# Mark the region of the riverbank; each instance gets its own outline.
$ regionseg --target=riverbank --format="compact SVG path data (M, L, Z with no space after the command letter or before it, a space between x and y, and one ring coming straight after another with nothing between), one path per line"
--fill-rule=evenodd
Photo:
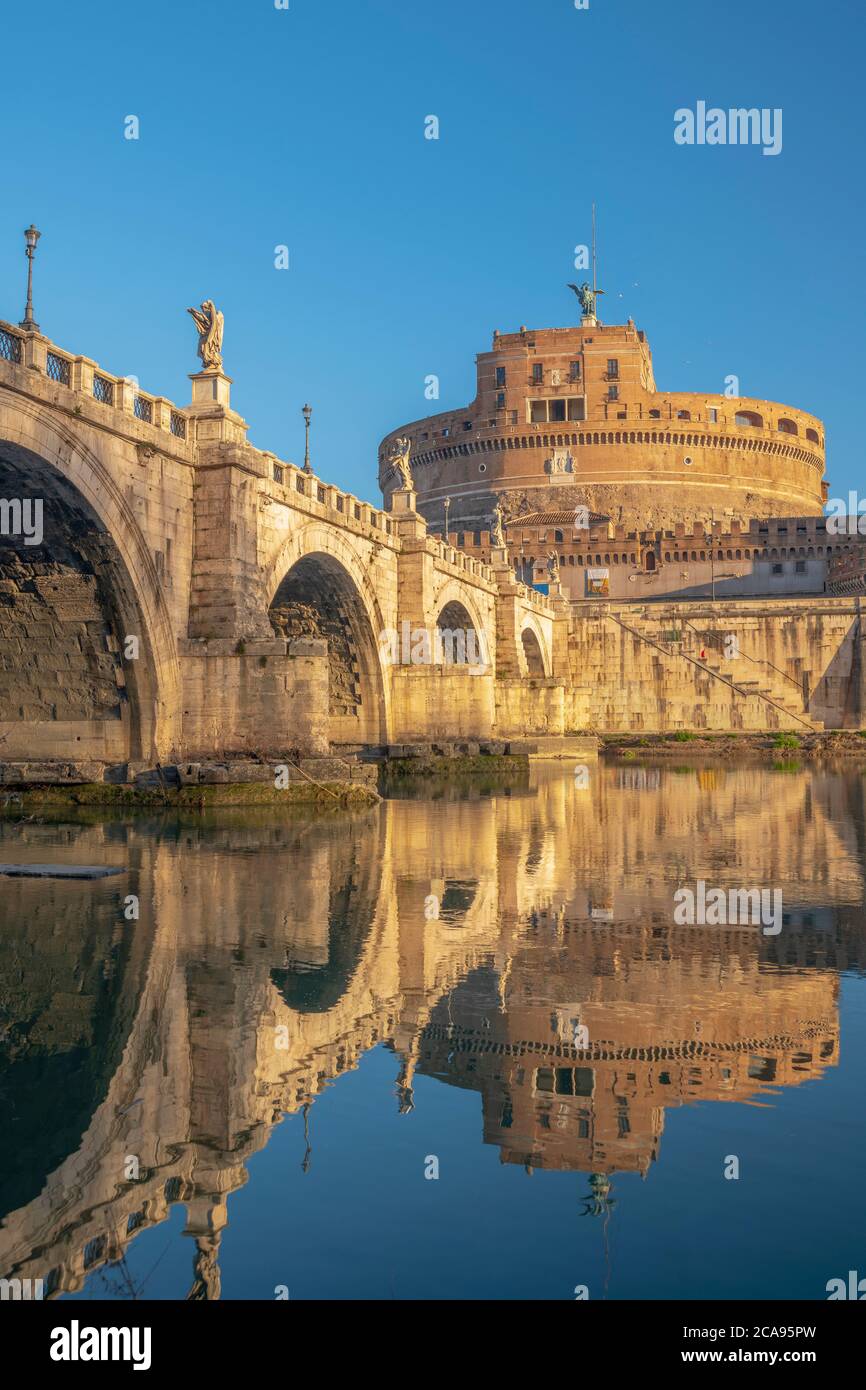
M866 762L866 731L843 730L822 732L734 733L705 734L683 731L670 733L639 735L600 735L600 756L610 761L628 761L651 757L682 760L683 756L722 761L746 761L767 765L781 760Z

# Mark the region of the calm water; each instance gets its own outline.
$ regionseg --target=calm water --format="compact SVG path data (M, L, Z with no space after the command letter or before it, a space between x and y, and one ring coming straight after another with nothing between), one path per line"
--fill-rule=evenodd
M580 1284L595 1298L825 1298L828 1279L866 1268L864 894L864 776L848 772L597 768L582 789L569 768L448 792L434 785L341 819L225 813L209 821L170 817L0 824L0 860L118 864L124 875L94 883L0 878L0 1276L42 1277L56 1294L84 1298L272 1298L283 1285L291 1298L571 1298ZM781 888L786 922L775 938L754 927L674 926L673 892L701 877L714 886ZM124 916L130 894L140 901L138 921ZM737 1181L723 1176L732 1156L740 1162Z

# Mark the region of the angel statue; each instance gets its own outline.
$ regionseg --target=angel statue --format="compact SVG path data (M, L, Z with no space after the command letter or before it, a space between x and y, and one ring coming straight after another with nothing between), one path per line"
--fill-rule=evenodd
M587 317L596 317L596 293L586 280L581 286L569 282L568 286L576 295L580 302L583 315Z
M497 548L504 548L506 544L504 535L503 524L503 511L501 500L497 499L493 512L490 534L492 547Z
M187 310L193 318L200 333L198 352L205 370L222 370L222 348L224 316L216 307L212 300L204 300L199 309L191 308Z
M413 480L410 465L411 440L405 437L397 437L391 443L387 459L388 464L398 474L401 481L398 490L403 491L413 490Z
M550 584L557 584L560 580L560 563L559 558L556 552L550 551L547 558L547 571Z

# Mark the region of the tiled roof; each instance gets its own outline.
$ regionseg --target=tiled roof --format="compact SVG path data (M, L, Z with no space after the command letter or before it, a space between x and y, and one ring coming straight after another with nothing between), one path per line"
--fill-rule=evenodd
M516 529L526 526L532 527L543 526L575 526L576 507L572 507L566 510L532 512L514 517L505 523L506 529ZM609 521L609 517L590 512L589 517L589 525L603 524Z

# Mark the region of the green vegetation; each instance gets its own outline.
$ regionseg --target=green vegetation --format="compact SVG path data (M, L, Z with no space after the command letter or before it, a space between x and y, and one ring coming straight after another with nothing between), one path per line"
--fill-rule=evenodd
M773 741L773 747L784 749L799 749L801 746L801 740L796 734L790 733L777 733Z

